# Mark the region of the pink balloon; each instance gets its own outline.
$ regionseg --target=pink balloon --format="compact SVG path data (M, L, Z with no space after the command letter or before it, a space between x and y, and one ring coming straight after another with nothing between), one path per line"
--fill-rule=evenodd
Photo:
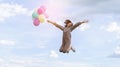
M45 13L46 9L46 7L44 6L40 6L42 7L38 8L37 12L39 13L37 14L41 14Z
M44 13L42 9L40 8L37 10L38 14L43 14Z
M39 7L43 10L44 13L46 11L46 7L44 6Z
M39 19L35 18L33 22L34 26L39 26L40 22Z

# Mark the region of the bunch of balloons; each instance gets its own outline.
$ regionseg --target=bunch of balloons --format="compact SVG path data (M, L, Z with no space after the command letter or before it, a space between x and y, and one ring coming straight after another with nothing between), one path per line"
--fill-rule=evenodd
M34 10L33 14L32 12L33 23L35 26L39 26L39 24L45 22L45 19L49 17L48 16L45 12L46 12L46 7L44 6L40 6L38 9Z

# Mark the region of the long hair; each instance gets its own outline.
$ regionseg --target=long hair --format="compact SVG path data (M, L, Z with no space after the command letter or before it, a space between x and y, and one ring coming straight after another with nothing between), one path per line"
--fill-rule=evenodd
M72 27L73 25L73 23L68 19L66 20L65 20L64 24L65 22L65 26L66 28L68 23L72 23Z

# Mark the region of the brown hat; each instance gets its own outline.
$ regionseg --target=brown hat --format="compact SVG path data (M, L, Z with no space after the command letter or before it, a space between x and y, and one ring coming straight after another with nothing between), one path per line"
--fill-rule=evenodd
M65 24L72 23L68 18L67 20L65 20L64 24L65 22Z

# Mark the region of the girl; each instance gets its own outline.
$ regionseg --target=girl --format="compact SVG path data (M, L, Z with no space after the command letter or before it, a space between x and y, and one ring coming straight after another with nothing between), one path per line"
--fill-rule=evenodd
M53 22L49 20L47 20L47 22L52 24L56 26L58 28L63 31L62 44L59 50L61 52L65 53L69 53L70 49L71 50L74 52L76 51L72 48L71 43L71 33L75 28L84 23L85 23L89 22L87 20L80 22L77 23L73 25L73 23L69 20L67 20L69 19L65 20L64 24L65 22L65 27L64 27L60 25L55 22Z

